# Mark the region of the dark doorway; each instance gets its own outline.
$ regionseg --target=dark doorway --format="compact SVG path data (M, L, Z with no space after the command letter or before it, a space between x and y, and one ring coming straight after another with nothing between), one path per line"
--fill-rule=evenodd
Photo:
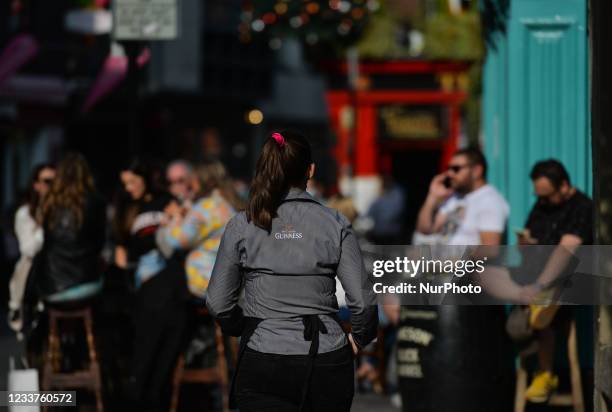
M439 172L439 167L441 154L441 150L413 149L396 149L387 151L391 157L392 166L391 173L397 183L404 188L406 196L406 208L404 230L405 239L407 243L411 240L415 227L417 215L426 197L431 179Z

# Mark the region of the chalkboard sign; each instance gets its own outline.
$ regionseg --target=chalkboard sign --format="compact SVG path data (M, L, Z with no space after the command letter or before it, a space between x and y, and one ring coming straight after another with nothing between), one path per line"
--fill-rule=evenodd
M397 371L399 387L406 410L414 412L450 411L457 412L512 412L512 393L514 378L514 361L511 343L504 330L505 320L505 310L503 306L461 306L447 305L431 306L401 306L397 338Z
M176 38L178 34L178 0L115 0L113 8L114 12L114 38L117 40L171 40Z

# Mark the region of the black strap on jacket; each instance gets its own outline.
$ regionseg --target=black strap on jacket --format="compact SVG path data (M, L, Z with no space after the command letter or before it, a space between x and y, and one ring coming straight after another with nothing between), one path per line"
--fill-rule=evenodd
M304 409L312 376L316 355L318 354L319 342L319 333L327 333L327 328L318 315L306 315L302 316L302 321L304 325L304 339L311 342L308 356L307 369L304 386L303 387L302 396L299 408L300 412Z
M311 342L308 355L306 376L299 407L299 411L303 411L305 406L314 367L315 360L319 347L319 337L320 333L328 333L327 329L325 325L318 315L313 314L311 315L305 315L301 316L304 327L304 339ZM264 319L252 317L243 317L243 327L235 369L230 388L229 401L230 409L236 409L235 394L235 390L236 378L238 374L241 361L247 348L247 344L258 326ZM339 318L336 314L330 314L331 317L341 326Z

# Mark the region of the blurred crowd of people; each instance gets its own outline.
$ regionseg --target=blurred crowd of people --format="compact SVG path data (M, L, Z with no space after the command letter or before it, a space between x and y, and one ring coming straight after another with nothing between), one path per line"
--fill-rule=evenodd
M127 272L133 281L128 287L133 296L131 308L133 345L127 394L136 404L156 406L168 398L168 379L174 368L178 355L194 336L185 336L192 308L202 304L225 223L243 206L243 198L237 192L223 164L217 161L211 161L194 166L183 160L172 161L164 171L152 160L136 159L120 171L122 190L108 203L97 191L88 163L81 154L71 153L64 156L57 165L45 164L34 168L27 200L16 212L14 225L21 255L10 280L9 323L20 339L31 337L40 317L41 301L45 306L74 307L93 301L103 290L105 276L117 270Z
M222 162L210 161L196 165L178 158L163 168L149 159L136 159L122 169L119 177L123 189L109 202L99 194L86 160L79 154L71 153L64 156L57 165L43 164L33 170L27 199L16 212L14 224L20 255L10 281L9 324L19 337L30 337L40 315L41 305L67 307L90 301L102 293L110 268L128 273L133 303L130 309L132 330L129 375L124 393L133 403L151 409L159 408L169 400L169 382L179 354L194 349L193 341L204 341L212 326L198 327L192 315L194 308L203 308L209 281L225 226L235 213L244 208L247 195L243 186L232 180ZM508 218L512 211L501 193L487 182L487 162L479 149L461 149L453 156L447 169L433 179L426 199L419 213L413 242L455 245L499 245L504 243ZM517 231L519 243L575 246L592 243L592 201L572 185L570 177L561 163L552 159L536 163L530 175L537 200L523 229ZM353 223L362 242L383 245L404 243L406 193L391 177L384 177L380 194L365 215L359 217L351 198L318 189L318 195L329 207L339 210ZM373 356L374 348L360 358L357 376L363 390L397 394L403 378L415 378L401 373L402 355L396 360L398 349L396 330L411 319L402 315L398 305L388 304L381 313L385 339L384 360ZM545 401L559 384L553 369L554 335L556 308L534 307L531 313L538 328L534 338L539 341L539 368L528 391L528 398L535 402ZM552 284L556 275L549 270L534 281L525 282L509 275L515 295L525 302ZM341 285L337 283L337 295L341 318L348 318ZM418 411L418 401L404 397Z

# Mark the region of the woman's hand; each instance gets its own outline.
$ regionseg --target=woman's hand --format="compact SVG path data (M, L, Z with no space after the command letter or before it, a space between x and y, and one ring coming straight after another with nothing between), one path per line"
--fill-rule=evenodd
M181 215L181 208L179 204L175 201L171 201L165 208L164 210L165 214L169 215L170 216L174 216Z
M168 204L164 210L165 215L166 213L167 219L166 224L173 222L181 222L184 217L186 213L186 210L180 206L177 202L173 201Z
M357 355L359 351L358 347L353 338L352 334L349 333L348 336L349 341L351 345L354 355Z

